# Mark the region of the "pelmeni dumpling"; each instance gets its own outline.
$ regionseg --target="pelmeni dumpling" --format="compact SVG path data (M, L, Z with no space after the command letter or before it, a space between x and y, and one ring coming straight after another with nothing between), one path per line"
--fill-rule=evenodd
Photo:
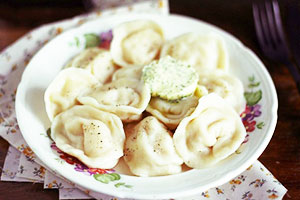
M208 167L224 159L236 151L244 140L246 135L246 131L239 116L233 108L222 98L218 95L213 93L200 98L198 105L193 113L189 116L183 119L177 128L173 136L173 140L177 151L188 167L200 169Z
M104 49L101 49L97 47L92 47L94 48L90 48L86 49L72 59L65 67L66 68L73 67L77 68L81 68L89 70L101 83L103 83L107 82L117 68L115 64L114 64L109 51Z
M242 82L236 77L230 74L224 72L220 70L208 71L203 70L199 75L199 79L198 84L201 86L205 86L208 91L208 93L216 93L223 98L224 98L227 103L233 106L234 109L239 113L243 112L245 108L246 104L246 102L244 96L244 90Z
M146 108L149 102L151 97L150 90L147 86L140 81L136 79L132 79L122 78L109 83L97 88L93 91L81 97L78 97L79 102L86 105L91 105L99 109L109 112L111 112L119 116L123 121L128 122L140 119L142 113Z
M196 107L198 103L198 98L194 96L190 96L181 100L178 102L172 102L156 97L151 99L149 104L146 110L158 119L164 123L167 127L171 129L175 129L182 119L192 113L193 111Z
M114 81L118 79L126 78L130 78L140 80L141 78L143 66L137 66L133 67L121 68L114 72L113 76L112 77L112 81Z
M154 22L149 20L137 20L135 21L127 22L122 24L118 26L113 29L113 39L111 45L110 51L112 56L115 63L123 67L142 66L148 64L158 56L161 48L163 44L164 40L163 32L160 26Z
M129 127L125 130L127 137L125 145L124 159L133 174L140 176L156 176L174 174L181 172L181 166L183 162L176 152L174 146L171 134L164 125L154 117L150 116L143 119L143 120L133 127Z
M83 69L75 68L69 68L61 71L50 84L46 90L44 96L45 105L47 114L51 122L55 116L60 113L79 103L75 100L78 96L99 84L98 80L89 72Z
M89 167L106 169L113 168L118 162L119 158L123 156L123 151L125 136L122 123L119 117L113 114L99 110L91 106L85 105L77 105L61 113L55 117L51 126L51 137L55 142L58 148L67 153L77 158Z
M169 55L174 58L188 63L194 67L199 73L204 69L210 70L219 69L226 71L228 67L228 57L224 42L223 42L222 38L214 34L206 34L190 33L186 33L166 43L163 47L161 51L160 57L165 57L163 56Z

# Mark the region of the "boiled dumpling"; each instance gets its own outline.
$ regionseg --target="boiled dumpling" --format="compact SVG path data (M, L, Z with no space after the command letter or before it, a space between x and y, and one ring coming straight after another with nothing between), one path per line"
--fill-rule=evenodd
M164 40L163 32L159 25L152 21L148 20L137 20L135 21L127 22L122 24L118 26L113 29L113 38L110 51L112 56L115 63L123 67L141 66L145 65L149 63L158 56Z
M198 98L194 96L190 96L177 102L172 102L156 97L151 99L151 100L146 110L147 111L164 123L167 127L171 129L175 129L182 119L192 113L198 103Z
M149 102L151 97L150 90L147 86L140 81L136 79L132 79L122 78L109 83L97 88L93 91L86 95L78 98L79 102L83 104L90 105L102 110L113 113L119 116L123 121L128 122L140 119L142 113L146 108Z
M219 36L212 34L204 34L190 33L186 33L166 43L162 48L160 56L162 57L167 55L171 56L176 59L187 62L195 68L200 73L203 69L212 70L217 69L221 69L226 71L228 67L228 57L224 42Z
M125 130L127 137L125 145L124 159L133 174L140 176L156 176L174 174L181 172L181 165L183 162L176 152L174 146L172 139L171 134L164 125L154 117L150 116L143 119L143 120L133 127L129 127Z
M228 104L232 105L235 110L239 113L240 113L245 110L246 102L244 96L244 90L242 82L239 79L232 75L219 70L209 71L205 71L203 70L199 75L199 79L198 84L201 86L205 86L208 91L208 93L212 93L212 92L216 93L227 101Z
M226 158L236 151L244 140L246 135L246 131L239 116L233 108L223 99L219 95L212 93L200 98L198 105L193 113L189 116L183 119L177 128L173 136L175 147L177 151L187 166L198 169L208 167Z
M89 72L83 69L75 68L68 68L70 69L65 69L61 71L49 85L45 92L44 98L46 110L48 116L51 122L55 116L60 113L64 111L78 103L76 99L79 95L94 87L98 82L96 78Z
M116 71L113 75L112 77L112 81L114 81L118 79L126 78L130 78L140 80L141 78L143 66L142 67L140 66L134 66L136 67L121 68Z
M114 64L109 51L96 47L92 47L94 48L90 48L86 49L72 59L65 67L66 68L73 67L77 68L81 68L89 70L101 83L104 83L108 81L111 77L113 73L117 68L115 64Z
M117 164L119 158L123 156L123 149L125 138L123 127L121 120L115 115L107 112L101 111L93 107L85 105L78 105L61 113L55 117L51 126L51 137L55 142L58 148L67 153L77 158L89 167L96 168L101 168L105 169L112 168Z

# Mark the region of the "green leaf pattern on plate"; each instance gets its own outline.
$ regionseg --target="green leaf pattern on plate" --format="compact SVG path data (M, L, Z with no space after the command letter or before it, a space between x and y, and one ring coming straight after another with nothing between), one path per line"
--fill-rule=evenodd
M98 181L103 183L108 184L111 182L120 180L121 178L121 176L119 174L115 173L108 173L104 174L94 174L93 177ZM113 185L117 188L118 188L122 186L127 188L131 188L132 187L131 185L127 185L127 184L123 182L119 182Z
M85 48L95 47L99 45L101 41L98 35L91 33L87 34L84 34L85 42Z
M263 122L261 122L256 125L256 126L258 129L262 129L265 125L265 123Z
M118 184L117 182L114 186L117 188L121 187L122 186L128 188L132 188L132 186L131 185L127 185L123 182L119 182Z
M120 180L120 178L121 178L119 174L115 173L109 173L105 174L94 174L93 176L96 180L101 182L107 184L112 181Z
M255 91L253 91L254 88L258 87L259 85L260 87L260 82L255 80L255 78L253 74L252 76L248 78L249 84L248 83L248 88L253 89L249 92L245 92L244 94L247 104L247 105L251 106L255 105L261 100L262 96L262 92L261 90Z
M256 104L261 100L262 96L262 92L263 91L259 90L255 92L245 92L244 95L247 102L247 105L252 106Z

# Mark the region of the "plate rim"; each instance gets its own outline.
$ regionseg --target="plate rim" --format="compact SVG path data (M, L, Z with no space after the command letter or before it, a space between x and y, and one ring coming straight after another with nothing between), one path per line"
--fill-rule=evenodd
M252 156L241 166L239 166L238 170L231 171L231 173L227 173L223 178L213 182L204 186L196 187L192 189L179 191L170 193L167 192L162 194L157 195L153 194L131 194L132 192L118 190L118 194L114 191L101 191L97 190L93 187L87 187L86 185L82 185L76 180L71 177L67 177L62 174L57 170L58 174L69 180L74 183L79 185L79 186L96 192L100 192L106 194L123 198L155 199L156 198L170 198L171 196L176 198L181 197L187 196L187 192L190 196L200 192L224 183L233 178L237 175L241 173L253 163L263 152L269 143L273 135L276 125L277 121L278 103L277 95L275 87L270 75L265 66L260 59L256 56L254 52L247 47L238 39L234 36L222 29L214 25L192 17L175 14L171 14L167 16L162 16L158 14L122 14L117 17L122 17L130 16L128 17L137 16L143 18L153 16L158 16L166 18L180 18L194 21L198 23L201 23L214 29L216 29L226 35L247 54L257 63L259 64L259 68L263 73L267 83L270 90L270 96L274 102L271 108L271 113L273 117L269 126L269 128L262 143ZM21 103L19 101L22 89L25 85L24 83L26 75L26 68L23 73L22 77L17 89L15 107L17 120L22 134L29 147L32 147L32 143L27 134L25 137L22 132L23 126L19 121L21 113L22 107ZM56 167L48 166L49 162L43 162L48 159L46 159L37 152L33 150L35 154L51 172L52 168L56 169ZM77 31L75 30L82 27L91 22L89 20L88 22L77 27L70 29L62 34L73 31ZM116 16L106 16L108 17L99 18L91 21L97 20L101 21L111 17L116 18ZM36 55L45 47L43 47L34 55ZM59 37L58 35L57 37L50 41L49 43ZM30 65L30 61L28 65Z

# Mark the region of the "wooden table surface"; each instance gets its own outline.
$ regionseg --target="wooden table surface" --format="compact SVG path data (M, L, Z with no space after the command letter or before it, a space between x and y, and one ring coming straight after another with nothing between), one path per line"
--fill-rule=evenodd
M284 199L300 199L300 97L292 78L289 72L285 66L265 59L259 49L256 39L252 17L251 0L246 0L242 1L238 0L225 1L221 0L204 0L200 1L186 0L170 0L170 12L190 16L208 22L217 26L234 35L257 54L263 61L272 77L276 87L279 102L278 121L274 134L270 143L259 159L279 180L288 190L288 192ZM33 5L28 4L13 7L7 3L1 1L0 6L0 51L11 44L20 37L29 31L41 24L67 18L85 12L79 1L72 5L57 6L59 1L55 1L51 4L47 4L48 1L44 0L45 4ZM58 199L58 190L43 190L43 184L5 182L0 182L0 200L5 199ZM0 141L0 166L3 166L8 146L7 142L1 138ZM283 17L285 15L285 5L283 0L281 4Z

